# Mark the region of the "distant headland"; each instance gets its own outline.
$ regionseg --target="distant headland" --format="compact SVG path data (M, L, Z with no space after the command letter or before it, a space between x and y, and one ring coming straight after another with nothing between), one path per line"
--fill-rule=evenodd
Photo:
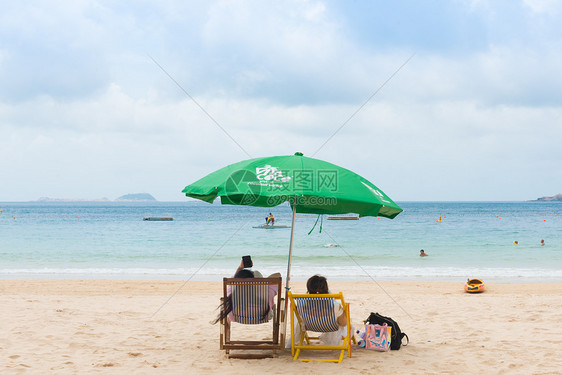
M562 194L557 194L553 196L547 196L535 199L537 200L535 201L562 201Z
M128 202L139 201L156 201L156 200L151 194L147 193L136 193L134 194L127 194L119 197L114 201L124 201Z
M140 202L157 201L151 194L145 193L136 193L132 194L127 194L119 197L114 200L120 202ZM43 202L110 202L111 200L107 198L88 199L76 198L59 198L41 197L36 201Z

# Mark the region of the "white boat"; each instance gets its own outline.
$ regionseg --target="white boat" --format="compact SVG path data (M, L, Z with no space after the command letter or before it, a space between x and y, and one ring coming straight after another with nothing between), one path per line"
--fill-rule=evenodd
M357 220L360 218L357 216L330 216L326 219L331 220Z
M272 225L262 224L264 225L254 226L253 227L253 228L260 229L282 229L291 228L291 226L285 225Z

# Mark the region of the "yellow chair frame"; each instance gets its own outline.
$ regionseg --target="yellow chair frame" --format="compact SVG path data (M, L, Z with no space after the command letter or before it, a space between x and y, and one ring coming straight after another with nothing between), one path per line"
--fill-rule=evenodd
M355 342L355 338L351 330L351 320L349 310L349 304L345 302L342 292L335 294L294 294L288 291L288 297L291 304L291 353L294 360L298 360L306 362L311 361L324 361L340 363L343 359L345 350L351 358L351 341ZM304 323L295 300L298 298L332 298L341 302L346 316L347 326L347 334L343 339L342 344L337 346L313 345L313 341L319 341L319 336L311 336L304 327ZM301 351L340 351L339 358L335 359L321 358L300 358ZM295 326L296 322L301 328L301 334L298 344L295 340Z

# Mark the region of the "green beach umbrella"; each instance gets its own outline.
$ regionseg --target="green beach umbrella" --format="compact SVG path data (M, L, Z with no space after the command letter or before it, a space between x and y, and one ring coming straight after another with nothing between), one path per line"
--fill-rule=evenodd
M244 205L264 207L273 207L288 201L291 205L296 213L326 214L338 214L355 213L361 216L381 216L393 219L403 210L369 180L349 170L324 161L303 156L300 152L294 155L265 157L245 160L222 168L185 187L182 192L187 196L211 203L219 196L222 204Z
M307 157L298 152L293 155L256 158L242 161L227 166L216 171L185 187L182 192L187 196L211 203L219 196L222 204L243 205L263 207L273 207L288 201L293 211L286 283L286 290L289 291L291 261L296 213L323 214L344 214L353 213L362 216L380 216L393 219L403 210L388 197L388 196L372 183L354 172L325 161Z

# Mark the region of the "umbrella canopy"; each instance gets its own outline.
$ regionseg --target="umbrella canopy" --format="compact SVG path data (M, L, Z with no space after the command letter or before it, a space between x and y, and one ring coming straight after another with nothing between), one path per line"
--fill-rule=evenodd
M289 201L295 213L327 214L340 214L355 213L361 216L382 216L392 219L403 211L388 196L368 180L349 170L321 160L305 157L301 152L294 155L265 157L246 160L226 166L185 187L182 192L187 196L211 203L219 196L222 204L245 205L264 207L272 207Z

